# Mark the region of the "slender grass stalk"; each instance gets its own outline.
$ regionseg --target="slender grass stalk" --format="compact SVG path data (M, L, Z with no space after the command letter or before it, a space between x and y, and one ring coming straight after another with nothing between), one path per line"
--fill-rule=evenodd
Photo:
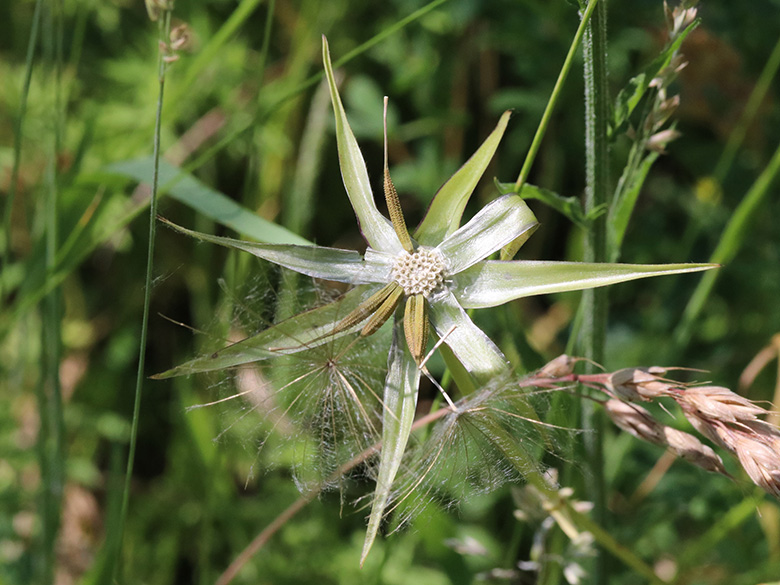
M433 1L384 29L340 58L333 62L333 69L339 68L399 31L409 24L418 20L449 0L433 0ZM323 78L324 72L319 72L290 90L280 95L278 99L270 104L264 111L259 113L260 120L265 118L289 100L299 95L309 88L313 86ZM253 124L259 123L256 119Z
M581 20L549 99L548 101L515 185L514 191L520 194L527 179L558 100L561 94L561 90L570 70L575 55L581 43L592 14L598 4L598 0L592 0L583 12ZM501 260L507 260L513 258L519 247L519 242L513 242L503 248L501 252Z
M749 97L746 105L737 123L729 137L726 145L715 167L713 175L718 184L722 185L732 165L737 152L742 145L748 129L755 117L780 67L780 37L762 71L754 89Z
M726 264L735 257L744 242L751 219L770 191L771 186L780 172L780 146L779 144L769 163L753 184L733 213L721 236L718 244L710 258L711 263ZM695 322L700 314L721 271L713 270L705 274L700 281L686 306L681 319L673 334L673 343L671 351L678 352L684 348L690 340Z
M523 186L526 182L536 156L562 90L564 84L573 63L574 58L579 47L592 14L598 3L598 0L589 2L582 16L581 21L576 32L550 97L548 101L515 185L515 192L520 193Z
M725 541L747 521L755 517L761 502L765 500L765 493L759 487L751 495L745 494L744 498L711 526L705 533L699 536L694 544L686 549L677 560L678 565L682 571L688 567L694 567L719 544Z
M42 583L53 582L56 560L56 544L60 523L60 511L65 479L64 419L59 369L62 354L61 331L61 291L56 287L42 299L41 312L42 319L41 338L42 364L41 377L37 387L37 393L40 424L37 447L41 479L41 492L40 511L42 528L41 539L42 554L39 577ZM60 150L62 120L61 115L62 21L62 2L56 1L48 5L43 15L44 34L42 38L43 60L51 74L51 83L54 105L52 109L50 150L44 177L45 191L44 220L44 258L47 272L53 271L58 244L58 198L57 156Z
M5 295L4 284L8 262L11 256L12 239L11 235L12 223L12 218L20 167L23 129L26 113L33 68L35 49L37 45L43 2L42 0L36 0L32 21L26 56L24 81L21 93L19 117L16 124L13 149L13 163L8 192L5 203L3 228L4 240L2 249L0 271L0 303L2 303Z
M273 21L275 10L275 0L269 0L269 2L263 36L263 39L259 55L258 76L261 84L264 79L270 45L270 40Z
M119 536L113 558L113 577L116 582L120 568L123 537L129 504L130 486L133 471L143 386L151 293L157 216L159 164L161 154L160 143L162 111L167 64L162 47L159 52L157 65L159 86L154 134L154 169L151 188L149 218L149 235L144 290L144 301L140 340L138 366L136 380L134 404L129 444L129 448L120 515L117 530ZM167 43L170 33L171 10L164 10L162 17L158 22L159 40L161 47Z
M584 70L586 113L586 186L584 204L586 214L609 201L609 167L608 126L610 107L607 73L607 1L603 0L599 5L589 23L584 42ZM603 428L603 414L591 401L584 401L581 412L582 426L585 430L584 443L587 466L586 483L588 498L594 503L594 521L601 526L605 526L606 514L606 498L604 481ZM607 308L605 288L587 290L583 292L580 309L583 317L580 333L581 355L592 362L603 363L606 330ZM585 236L584 257L585 262L606 262L606 215L593 221ZM608 582L605 555L599 554L594 563L593 583L604 584ZM592 363L587 367L594 368Z

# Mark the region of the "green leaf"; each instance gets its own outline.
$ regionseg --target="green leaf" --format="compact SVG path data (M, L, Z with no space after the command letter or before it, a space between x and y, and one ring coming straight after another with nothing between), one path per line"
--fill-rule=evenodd
M496 127L469 160L449 179L443 185L435 195L425 216L415 233L415 237L421 245L435 246L459 227L465 207L472 193L491 160L506 129L511 112L507 110L501 117Z
M334 77L327 41L323 35L322 54L334 111L337 142L341 173L347 193L358 220L359 227L370 247L387 252L400 253L403 249L390 221L379 212L375 203L364 159L347 119Z
M477 264L467 270L452 277L452 289L461 306L468 309L497 306L518 298L536 295L588 289L654 276L695 272L716 268L718 264L676 264L654 265L537 261L486 261Z
M606 211L605 207L601 206L587 214L583 210L580 198L574 197L564 197L554 192L531 184L525 183L522 187L520 195L523 199L533 199L538 200L553 208L574 223L583 228L588 228L591 221L601 215ZM495 184L500 193L505 194L510 194L515 193L515 183L501 183L496 180Z
M250 210L238 204L223 194L207 186L188 173L162 160L159 167L159 181L161 192L199 212L209 218L244 235L263 242L279 244L297 244L302 245L311 244L308 240L276 224L258 216ZM151 156L139 159L129 160L109 165L108 170L111 173L125 176L150 185L153 172L153 161Z
M657 152L649 152L636 167L627 165L620 182L613 206L611 207L607 224L608 249L609 259L617 260L629 222L641 189L652 166L659 155Z
M357 251L317 246L303 246L288 244L260 244L231 238L215 236L187 229L163 219L164 224L180 232L200 240L247 252L255 256L311 277L352 284L386 283L391 266L387 263L378 261L384 257L373 256L377 261L366 263Z
M484 259L524 234L530 235L538 225L536 218L523 200L516 195L504 195L485 206L466 224L446 238L437 248L446 258L448 274L455 274Z
M296 315L268 328L253 336L210 354L201 356L176 367L156 375L152 378L160 379L205 372L216 371L301 351L327 343L334 339L358 330L360 323L352 327L333 334L334 327L339 321L380 288L376 286L361 286L353 289L334 302Z
M670 44L646 67L644 71L630 80L626 86L619 93L616 99L610 129L611 136L625 124L649 87L650 82L665 68L669 65L672 59L689 33L697 27L700 21L698 19L693 22Z
M393 340L388 359L388 373L385 385L382 446L376 487L361 558L361 566L369 553L375 539L389 499L393 483L403 457L414 420L420 376L420 369L404 343L403 320L397 319L394 327Z
M506 370L508 366L505 356L487 335L475 325L449 290L443 290L429 298L429 318L432 326L437 334L452 351L457 359L476 380L482 382Z

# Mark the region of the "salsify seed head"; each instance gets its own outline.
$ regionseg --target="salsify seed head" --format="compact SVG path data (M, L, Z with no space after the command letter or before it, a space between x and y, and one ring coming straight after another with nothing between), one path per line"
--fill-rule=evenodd
M403 251L396 258L392 268L392 278L404 289L404 293L408 296L420 294L427 298L431 293L443 283L445 264L444 258L439 251L433 248L420 247L412 253Z

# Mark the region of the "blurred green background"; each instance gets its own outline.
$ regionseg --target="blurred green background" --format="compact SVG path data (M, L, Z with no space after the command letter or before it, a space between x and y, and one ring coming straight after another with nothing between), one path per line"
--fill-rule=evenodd
M56 583L107 583L133 404L146 264L148 193L110 165L143 158L149 169L157 94L157 29L140 1L64 0L43 4L37 38L33 33L36 2L20 0L0 3L0 200L4 206L0 382L0 584L36 583L54 566ZM187 24L192 39L167 72L161 142L167 160L253 212L325 246L363 247L339 174L329 99L320 86L322 33L336 61L372 38L379 41L340 68L346 110L375 180L382 163L382 95L390 96L391 169L409 224L416 224L439 185L476 149L506 108L515 112L487 176L514 182L578 24L577 7L566 0L448 0L403 27L395 26L424 5L413 1L178 1L173 24ZM291 475L294 446L273 433L259 455L256 447L269 430L253 413L239 420L241 407L186 410L231 392L233 376L225 375L145 382L121 580L127 583L212 583L252 538L299 495ZM724 227L780 144L780 84L772 68L780 18L780 1L708 1L700 5L701 24L682 45L687 65L673 88L681 97L676 129L681 133L650 171L630 226L620 260L649 263L706 261L721 241ZM235 583L407 583L536 582L535 573L518 570L543 526L516 520L517 485L467 499L457 512L432 505L410 527L380 542L362 571L358 566L366 511L351 504L371 490L370 482L356 475L340 494L327 492L287 524L236 578ZM780 579L780 526L777 503L759 497L735 467L736 482L679 463L650 477L660 480L648 492L637 491L663 452L615 432L606 438L611 534L662 573L674 566L680 583L752 584ZM702 378L736 389L741 371L780 331L780 201L773 187L746 225L686 344L674 347L671 336L699 277L693 275L622 284L611 289L606 369L643 365L676 365L709 370ZM161 229L158 234L146 375L168 369L236 332L249 335L275 314L288 277L263 265ZM528 298L480 316L480 322L520 368L533 369L563 351L579 295ZM566 196L581 196L584 187L583 70L577 58L529 181ZM660 52L665 36L663 4L659 0L611 1L609 5L609 65L612 96ZM556 212L530 201L542 225L520 253L524 259L580 259L581 232ZM64 426L62 511L43 510L41 493L47 472L40 445L60 416ZM187 204L198 184L182 182L159 202L162 216L194 229L236 235ZM56 362L63 404L43 413L39 405ZM746 393L754 400L772 400L776 374L769 367ZM763 71L769 87L746 126L739 122ZM631 140L621 134L612 145L614 183L618 180ZM55 557L46 557L45 515L60 517ZM722 159L727 141L744 128L744 138L731 161ZM639 578L615 561L613 583L636 583ZM496 196L492 180L479 186L474 208ZM573 469L575 485L581 481L576 463L565 458L550 463ZM558 540L557 553L566 563L578 557ZM46 331L62 340L51 361ZM28 62L32 64L28 99L22 99ZM56 285L53 302L41 300ZM565 582L559 572L546 582Z

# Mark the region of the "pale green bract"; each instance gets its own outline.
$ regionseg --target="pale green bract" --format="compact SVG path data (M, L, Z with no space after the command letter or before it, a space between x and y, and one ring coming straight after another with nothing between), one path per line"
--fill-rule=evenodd
M706 264L643 265L560 262L496 261L487 259L510 242L527 239L537 226L536 219L524 201L515 194L506 194L492 201L461 227L462 215L470 196L496 150L511 115L505 111L498 124L478 150L437 192L424 219L412 236L414 249L435 249L444 261L443 282L426 297L429 326L476 382L483 382L508 370L506 357L484 332L475 325L464 309L496 306L529 295L587 289L651 276L698 271L714 267ZM366 253L315 246L254 243L204 234L173 226L180 231L196 238L241 250L308 276L355 285L354 289L334 303L300 314L213 355L200 357L157 376L166 377L222 369L285 353L295 353L330 340L329 330L338 336L354 333L371 314L366 314L360 321L336 328L343 316L355 310L372 295L394 281L392 272L399 255L407 254L392 222L378 212L364 159L350 127L334 79L327 41L323 36L323 59L334 108L339 159L344 184L368 248ZM379 528L409 437L415 412L421 368L407 346L403 330L403 310L395 310L393 340L389 352L383 403L382 447L376 487L361 560L365 560ZM285 348L282 340L296 339L300 344Z

